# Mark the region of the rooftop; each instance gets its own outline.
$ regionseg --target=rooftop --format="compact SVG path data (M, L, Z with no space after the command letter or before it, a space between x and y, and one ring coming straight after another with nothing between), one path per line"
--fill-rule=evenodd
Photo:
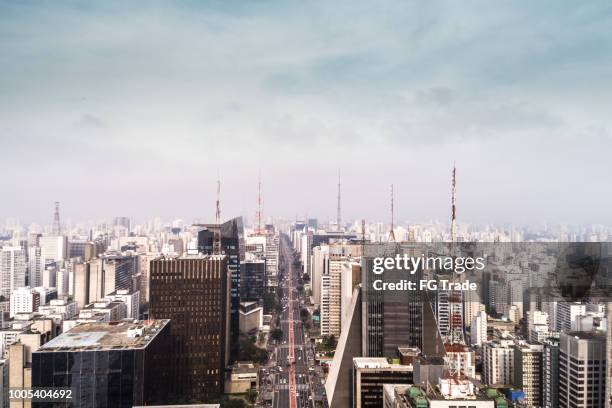
M68 351L107 350L117 350L131 348L144 348L169 322L168 318L163 320L131 321L124 321L109 323L94 322L90 323L84 323L76 326L70 330L51 340L42 346L38 351Z

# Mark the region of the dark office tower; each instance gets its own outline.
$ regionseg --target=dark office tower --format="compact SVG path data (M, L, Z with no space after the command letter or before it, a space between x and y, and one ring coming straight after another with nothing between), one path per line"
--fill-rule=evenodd
M559 406L559 339L554 338L550 338L544 341L542 385L543 385L543 408L554 408Z
M416 244L369 244L364 246L364 256L362 260L362 288L363 292L362 325L363 357L379 357L396 358L398 347L418 347L424 354L431 356L443 354L443 345L438 332L430 302L427 297L427 293L419 289L419 281L424 278L422 270L418 270L413 274L404 270L386 269L383 274L374 274L373 269L374 257L394 257L398 254L406 254L411 257L421 257L424 248ZM396 291L384 290L375 290L373 285L376 280L384 282L399 282L404 280L414 282L416 286L415 290ZM428 341L424 342L425 337Z
M241 254L241 247L243 244L243 223L241 217L236 217L220 225L221 233L221 250L227 257L228 268L231 274L231 326L230 330L232 343L237 343L239 332L239 328L240 286L240 263L244 258L244 253ZM213 224L199 224L197 225L204 228L198 232L198 251L204 254L213 254L214 233L217 226Z
M136 405L146 405L164 403L171 390L172 383L170 373L164 365L163 356L171 352L170 324L169 320L150 320L145 322L93 323L86 323L79 325L48 342L32 353L32 387L59 388L68 388L72 390L72 400L67 403L35 403L35 407L107 407L130 408Z
M240 284L241 292L241 300L243 301L248 300L261 302L266 291L266 261L263 259L252 259L241 263L240 270L241 280Z
M150 316L155 319L172 319L171 331L174 352L166 356L168 369L174 373L174 381L178 390L177 398L167 402L205 401L213 396L224 392L224 372L228 361L229 347L229 329L230 281L227 263L228 258L224 255L205 255L201 254L170 258L160 258L150 261Z

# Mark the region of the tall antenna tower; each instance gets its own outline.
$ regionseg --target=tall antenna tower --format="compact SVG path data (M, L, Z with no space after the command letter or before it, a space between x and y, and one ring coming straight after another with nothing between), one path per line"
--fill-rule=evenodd
M453 245L456 241L456 169L455 164L453 164L452 179L452 190L451 205L452 203L451 210L451 241Z
M390 196L391 202L390 200L391 221L389 234L389 238L388 241L391 242L396 242L396 238L394 232L394 189L393 184L391 184L390 191Z
M366 221L367 220L363 219L361 221L361 229L362 241L362 245L365 245L366 239Z
M54 217L52 229L52 233L54 236L58 236L61 234L60 213L59 206L60 204L57 200L55 203Z
M257 223L256 234L261 235L263 232L262 226L263 210L263 205L261 187L262 186L261 179L261 170L259 174L258 185L258 189L257 208L256 217Z
M221 255L221 224L220 201L220 187L221 185L219 176L218 174L217 183L216 209L215 224L214 238L213 247L213 255Z
M340 169L338 169L338 182L337 203L337 227L338 231L341 231L341 221L342 223L341 214L341 184L340 173Z

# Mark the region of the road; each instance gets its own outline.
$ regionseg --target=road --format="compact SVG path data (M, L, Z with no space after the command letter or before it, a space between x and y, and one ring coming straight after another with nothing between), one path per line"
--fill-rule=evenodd
M268 378L272 381L273 393L272 408L327 408L326 399L320 376L320 370L315 370L314 363L314 351L302 326L300 314L301 304L306 299L297 291L298 279L301 271L293 266L293 251L287 235L281 235L280 248L281 265L285 265L285 270L280 284L285 297L283 301L283 311L280 317L280 323L283 334L282 339L273 351L271 361L267 366Z

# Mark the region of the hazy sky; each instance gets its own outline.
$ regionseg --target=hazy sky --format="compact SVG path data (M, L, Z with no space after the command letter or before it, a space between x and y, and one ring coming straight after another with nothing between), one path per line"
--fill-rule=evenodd
M458 216L460 221L501 223L570 222L612 223L612 4L608 2L405 2L350 2L259 1L167 2L140 4L133 2L0 2L0 219L14 217L24 221L51 222L54 200L62 201L62 217L76 219L125 215L141 219L156 215L214 218L215 178L222 175L222 216L255 213L258 171L262 173L266 215L335 217L337 169L342 168L344 218L388 219L389 184L395 183L397 219L410 221L445 220L449 217L450 175L454 160L458 169Z

